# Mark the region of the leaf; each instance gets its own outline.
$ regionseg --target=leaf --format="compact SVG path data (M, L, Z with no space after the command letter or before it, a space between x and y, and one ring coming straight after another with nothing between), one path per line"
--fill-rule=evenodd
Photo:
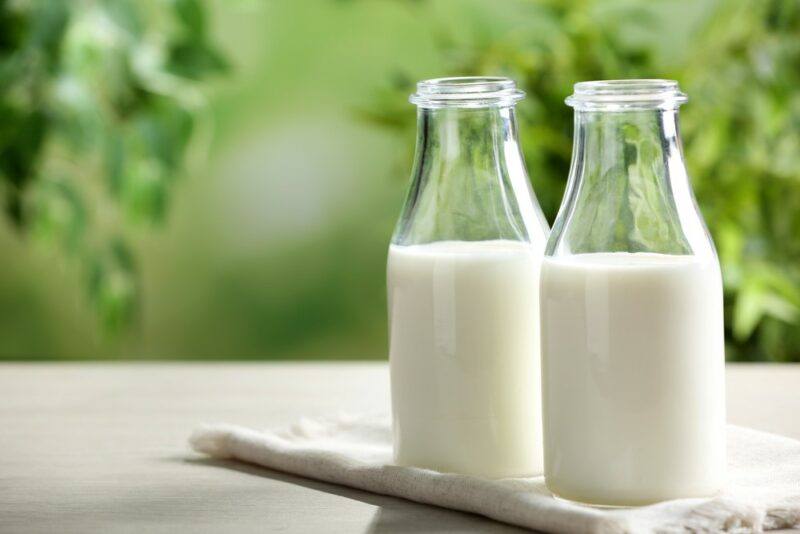
M49 0L45 2L34 3L35 7L29 20L30 26L27 35L27 46L32 50L43 51L49 68L55 64L59 46L63 37L69 17L69 13L66 0Z
M198 80L212 74L221 74L227 72L230 67L226 59L217 51L203 41L187 40L181 40L173 43L170 48L167 67L170 72L189 79Z
M201 4L199 0L173 0L173 7L176 17L182 24L185 30L198 37L204 37L206 33L205 15Z
M116 197L121 195L124 179L125 152L124 143L122 137L118 135L108 135L104 139L103 161L106 181L112 194Z
M48 179L38 185L33 198L32 215L32 233L37 239L63 249L70 254L75 254L80 248L87 223L87 214L84 203L75 187L69 181Z
M733 329L734 337L740 341L746 340L751 335L762 318L764 314L763 296L757 288L748 287L742 290L738 293L734 308L733 325Z
M766 294L763 299L762 304L765 314L790 324L795 322L798 317L798 311L800 311L797 306L778 295L774 294Z
M131 324L138 308L138 280L132 253L121 239L117 238L110 242L102 249L88 259L88 271L87 286L92 304L105 331L110 332L117 332Z
M169 176L166 170L156 159L143 159L132 162L126 169L122 183L121 198L127 213L133 221L144 221L154 223L159 223L163 221L166 214L168 191L167 183Z
M41 110L23 111L0 105L0 112L3 116L4 124L1 135L4 142L0 146L0 175L18 190L22 189L32 178L35 171L36 164L42 148L48 125L47 118Z
M734 310L733 333L738 340L744 340L750 337L763 318L768 316L791 324L797 320L800 313L800 307L798 303L800 299L796 286L792 285L786 286L783 278L768 267L757 266L750 269L745 284L738 293Z
M136 122L136 134L140 137L147 155L158 159L165 168L175 170L179 169L192 132L193 122L192 116L185 110L166 100L163 100L153 106L147 114L143 114Z
M144 24L137 2L133 0L102 0L103 12L120 28L133 37L140 38L145 30Z

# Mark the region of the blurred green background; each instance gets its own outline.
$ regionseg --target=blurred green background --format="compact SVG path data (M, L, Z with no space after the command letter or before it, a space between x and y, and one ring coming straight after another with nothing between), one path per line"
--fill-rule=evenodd
M522 140L532 182L549 221L553 220L567 176L571 146L572 112L563 102L576 80L636 77L675 78L691 98L681 113L687 160L696 194L719 251L725 277L727 355L730 360L800 361L800 2L792 0L606 1L341 0L93 1L58 2L3 1L0 40L0 173L5 214L0 225L0 359L382 359L386 356L385 259L387 244L403 199L413 149L415 112L406 99L417 79L460 74L505 75L516 79L529 95L519 106Z

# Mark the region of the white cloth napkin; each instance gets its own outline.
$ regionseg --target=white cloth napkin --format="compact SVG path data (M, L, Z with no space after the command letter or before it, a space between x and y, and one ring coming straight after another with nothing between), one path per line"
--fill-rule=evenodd
M480 514L502 522L548 532L592 533L655 532L755 532L772 529L800 527L800 441L736 426L728 426L728 483L724 492L715 498L675 500L638 508L604 509L582 506L555 499L547 490L542 477L492 480L393 465L390 422L386 417L340 415L329 419L305 419L287 429L263 432L227 425L212 425L198 429L189 440L196 451L218 458L230 458L306 477L448 508Z

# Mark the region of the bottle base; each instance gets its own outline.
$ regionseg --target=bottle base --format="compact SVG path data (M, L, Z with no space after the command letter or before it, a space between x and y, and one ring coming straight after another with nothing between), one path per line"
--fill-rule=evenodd
M547 488L555 499L561 502L582 506L600 509L626 509L642 507L679 499L710 499L719 496L722 492L722 490L703 495L689 495L651 499L633 500L620 500L617 502L600 502L588 499L577 498L555 490L546 484Z
M646 506L646 504L642 505L625 505L605 504L601 504L581 501L564 497L557 494L551 490L551 493L555 500L565 503L582 506L606 510L610 510L634 508L640 506Z
M506 466L502 467L494 466L480 466L426 461L419 459L399 458L396 455L393 460L394 465L405 467L411 467L436 471L440 473L464 475L489 480L501 480L511 478L531 478L543 476L543 468L536 466L532 466L520 467L516 469L511 469Z

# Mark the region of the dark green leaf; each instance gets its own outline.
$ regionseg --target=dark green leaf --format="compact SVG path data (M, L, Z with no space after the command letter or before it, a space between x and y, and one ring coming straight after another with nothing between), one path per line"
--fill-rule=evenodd
M173 0L174 10L177 18L182 24L186 31L199 37L204 37L206 32L205 15L203 8L199 0Z

